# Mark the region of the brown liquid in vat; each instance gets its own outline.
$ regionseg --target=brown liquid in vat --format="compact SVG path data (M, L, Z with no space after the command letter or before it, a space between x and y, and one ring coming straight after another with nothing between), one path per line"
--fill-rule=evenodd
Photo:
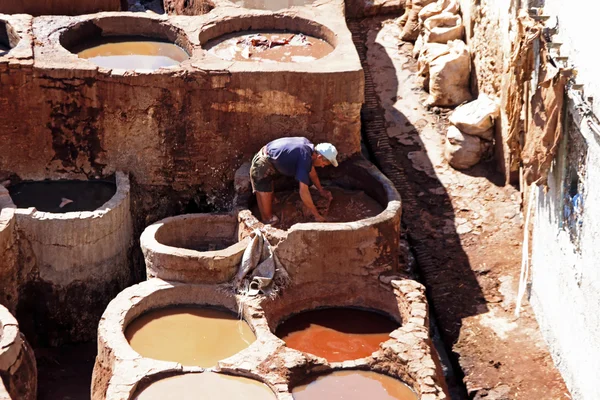
M242 34L238 32L222 36L207 43L205 47L209 52L222 59L236 61L272 62L310 62L325 56L333 51L333 46L321 39L296 33L276 32L266 32L250 31ZM289 40L290 44L281 45L273 45L269 47L263 43ZM264 44L255 46L250 44L253 40ZM260 35L260 41L256 35Z
M385 209L377 201L361 191L349 190L333 187L325 188L332 193L333 199L329 205L326 199L321 197L316 190L311 190L311 195L314 203L321 214L326 218L326 222L350 222L372 217L381 213ZM278 228L286 230L296 223L314 222L314 218L307 208L303 205L298 191L279 191L275 190L275 200L273 206L273 212L279 219ZM254 215L260 219L260 214L256 205L252 210Z
M294 6L303 6L312 4L313 0L239 0L234 3L246 8L276 11L283 9L290 8Z
M227 358L242 350L255 341L256 337L248 325L231 312L213 308L183 307L176 307L151 311L139 317L130 323L124 333L132 348L142 356L159 360L174 361L191 366L210 367L216 365L217 361Z
M350 371L336 371L332 373L312 378L308 381L303 383L292 390L294 400L362 400L366 399L387 400L418 400L418 398L412 390L402 382L389 376L368 371L348 370Z
M383 315L373 312L349 308L326 308L299 313L285 321L276 329L276 335L286 342L287 346L295 349L322 357L331 362L337 362L357 359L369 356L378 349L381 343L389 339L389 334L399 326L396 322Z
M137 37L112 36L114 37L106 37L88 44L76 51L79 57L87 59L97 65L105 68L124 69L154 70L164 67L174 66L189 58L187 52L175 44Z
M257 400L275 400L276 398L272 391L264 384L255 380L241 377L237 377L208 372L201 373L192 373L165 378L152 383L135 396L133 400L196 400L200 398L204 400L229 400L234 399Z

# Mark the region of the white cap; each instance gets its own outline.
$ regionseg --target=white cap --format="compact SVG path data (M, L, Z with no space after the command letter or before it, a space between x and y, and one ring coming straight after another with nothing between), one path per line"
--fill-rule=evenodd
M333 166L337 167L338 163L336 159L338 152L336 148L332 144L328 143L321 143L317 145L316 144L315 150L329 161Z

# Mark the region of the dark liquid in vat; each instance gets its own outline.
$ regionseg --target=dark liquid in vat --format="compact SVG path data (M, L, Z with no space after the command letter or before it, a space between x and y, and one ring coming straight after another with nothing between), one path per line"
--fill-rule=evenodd
M293 6L303 6L312 4L314 0L240 0L233 2L236 4L246 8L276 11L283 9L289 8Z
M282 32L249 32L242 33L238 32L224 35L207 43L204 47L212 54L222 59L236 61L273 62L310 62L325 56L333 51L333 46L324 40L309 36L299 34ZM289 44L278 45L268 44L279 41L289 41Z
M116 184L104 181L38 181L32 182L26 181L8 187L9 192L13 201L18 208L25 208L34 207L39 211L57 213L63 213L77 211L93 211L100 207L109 200L116 192ZM73 200L71 202L62 201L63 199ZM63 203L63 207L59 206Z
M165 378L152 383L134 396L134 400L194 400L198 399L213 400L229 400L234 399L257 400L275 400L276 398L272 391L264 384L255 380L241 377L237 377L209 372L193 373Z
M248 325L231 312L219 309L193 307L189 306L154 310L139 317L130 323L126 328L125 335L132 348L142 356L160 360L179 362L183 365L209 367L216 365L217 361L227 358L242 350L255 341L256 337Z
M162 67L167 67L177 65L189 58L188 53L180 47L172 43L138 37L116 36L104 37L79 48L76 52L80 58L85 58L97 65L105 68L124 69L156 70Z
M407 386L403 382L388 376L368 371L349 370L347 371L336 371L329 374L319 376L303 383L292 390L293 398L297 400L363 400L367 399L380 400L418 400L416 394Z
M286 342L287 346L295 349L322 357L331 362L337 362L357 359L369 356L379 348L381 343L389 339L389 333L399 327L398 323L383 315L373 312L349 308L324 308L300 313L291 317L278 326L275 334Z

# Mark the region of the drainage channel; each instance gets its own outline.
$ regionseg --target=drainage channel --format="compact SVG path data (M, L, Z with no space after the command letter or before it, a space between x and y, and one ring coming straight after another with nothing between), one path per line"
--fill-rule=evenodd
M367 33L361 26L362 20L347 20L347 24L352 34L352 38L360 58L364 73L365 81L365 102L361 111L361 116L363 151L368 153L368 158L391 180L402 197L403 217L407 213L414 213L418 211L418 205L404 169L397 159L389 140L384 113L378 98L375 85L367 59ZM455 400L469 399L463 381L464 374L459 365L456 357L449 357L453 349L447 349L443 342L436 320L434 309L430 306L430 318L433 342L440 358L451 397ZM408 229L407 239L416 262L416 267L411 273L415 274L417 279L421 281L419 271L425 273L439 270L439 266L435 263L428 247L424 244L410 236L410 225ZM433 303L431 297L428 302ZM403 232L405 223L403 220Z

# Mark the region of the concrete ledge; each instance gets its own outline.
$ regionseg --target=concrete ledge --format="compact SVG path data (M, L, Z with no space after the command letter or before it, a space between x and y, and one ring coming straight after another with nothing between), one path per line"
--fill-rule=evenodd
M156 277L166 280L190 283L223 283L232 279L238 269L245 249L249 242L249 238L238 242L236 237L237 217L226 214L192 214L166 218L146 228L141 236L140 242L145 259L148 278ZM189 248L203 244L218 243L222 241L235 243L221 250L207 251L199 251Z
M33 351L19 330L19 326L17 321L6 308L0 305L0 381L4 382L0 390L0 398L4 399L21 400L35 400L37 397L37 372L36 363Z

